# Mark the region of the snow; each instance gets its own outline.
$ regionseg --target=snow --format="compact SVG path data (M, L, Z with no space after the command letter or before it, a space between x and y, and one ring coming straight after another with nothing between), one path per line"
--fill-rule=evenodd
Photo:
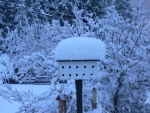
M105 44L100 40L92 38L84 37L75 37L73 38L65 39L60 42L57 46L55 50L55 59L59 61L60 60L103 60L103 59L105 55Z
M34 94L40 94L44 92L44 91L48 91L50 86L48 85L11 85L12 89L17 89L19 91L26 91L30 90L33 91ZM13 101L11 103L8 101L4 99L0 96L0 113L13 113L17 112L21 104ZM0 88L3 88L1 85Z
M4 65L0 64L0 72L5 71L7 69Z
M150 92L147 92L147 95L148 97L145 103L148 104L150 104Z
M12 89L14 90L16 89L21 92L24 91L22 92L30 90L33 91L33 94L37 94L38 95L43 93L44 92L49 90L50 89L50 85L26 85L21 84L17 85L11 85ZM22 104L12 101L11 102L11 103L8 101L4 99L0 96L0 113L16 113L21 105ZM98 108L90 111L88 112L84 112L87 113L102 113L102 108L101 104L98 104ZM6 88L1 85L0 86L0 89L3 89ZM60 95L64 97L62 98L67 98L63 96L65 95ZM70 88L71 90L71 87ZM55 101L55 98L54 99Z
M1 96L0 98L0 107L1 105L0 112L3 113L15 113L19 108L20 104L16 102L13 102L11 103L6 100L4 100ZM8 110L8 108L9 108L9 109Z
M9 58L6 54L2 54L0 57L0 62L7 61L9 61Z
M60 94L59 96L61 100L67 100L67 95L63 94Z
M86 113L102 113L102 107L100 103L98 106L98 108L88 112Z
M3 54L0 56L0 72L5 71L7 69L5 65L8 63L9 63L9 60L10 60L9 57L6 54ZM6 64L5 63L6 63Z
M14 69L12 68L14 68L13 64L13 60L11 60L9 56L6 54L1 54L0 57L0 75L1 73L0 79L0 83L2 83L2 79L11 78L11 77L15 79L15 76L13 76Z

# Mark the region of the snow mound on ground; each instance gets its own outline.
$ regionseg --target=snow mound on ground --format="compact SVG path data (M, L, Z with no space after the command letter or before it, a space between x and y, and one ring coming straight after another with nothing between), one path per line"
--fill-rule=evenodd
M6 54L2 54L1 56L0 54L0 72L5 71L7 69L6 66L8 63L9 65L9 60L10 60L8 56Z
M0 72L5 71L7 69L4 65L0 64Z
M58 60L102 60L104 58L105 54L105 45L101 40L92 38L82 37L75 37L73 38L65 39L61 41L58 45L55 50L55 59Z
M16 75L15 77L13 71L14 73L14 69L13 62L7 54L1 54L0 57L0 82L1 84L3 80L6 79L12 78L15 79Z
M28 85L18 84L16 85L10 85L14 91L16 90L20 92L28 92L29 90L34 92L32 93L35 95L39 95L43 93L44 92L48 91L50 88L50 86L48 85ZM10 102L4 98L0 96L0 113L16 113L18 111L20 106L21 106L21 103L15 102L17 101L10 100ZM2 86L4 85L0 85L0 93L1 91L2 90L6 90L7 92L7 88L5 87Z
M148 99L147 99L145 103L148 104L150 104L150 92L147 92Z
M98 105L98 108L88 112L86 113L102 113L102 106L100 105Z

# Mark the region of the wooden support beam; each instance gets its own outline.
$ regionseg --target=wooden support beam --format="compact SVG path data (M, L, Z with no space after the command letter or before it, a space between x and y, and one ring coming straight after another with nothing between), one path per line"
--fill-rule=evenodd
M82 80L75 80L76 90L76 99L77 109L77 113L83 113L83 108L82 95L82 86L83 88L82 84Z
M96 109L97 105L97 92L96 88L93 88L92 95L92 109Z

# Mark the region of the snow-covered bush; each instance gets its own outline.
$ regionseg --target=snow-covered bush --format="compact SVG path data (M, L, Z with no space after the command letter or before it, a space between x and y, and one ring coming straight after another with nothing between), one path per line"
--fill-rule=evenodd
M17 78L14 73L14 69L13 62L7 54L1 54L0 57L0 82L3 83L9 82L9 80L14 80L12 79L17 80Z
M21 59L19 61L15 62L15 69L17 76L18 74L19 81L20 83L24 82L29 83L35 82L37 76L38 77L42 77L42 76L47 78L49 81L50 83L50 79L51 79L57 75L58 75L58 69L57 71L58 66L57 62L54 61L54 52L51 52L48 56L42 52L36 52L30 55L27 55Z

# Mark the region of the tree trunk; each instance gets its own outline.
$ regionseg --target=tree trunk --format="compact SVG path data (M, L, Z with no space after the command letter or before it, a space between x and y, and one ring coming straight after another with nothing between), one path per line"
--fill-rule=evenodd
M119 113L118 105L119 99L119 92L123 84L122 85L123 80L122 82L122 76L124 75L121 75L118 79L118 86L115 93L113 100L114 112L112 113Z
M119 94L119 89L117 89L115 94L114 97L113 106L114 104L114 113L119 113L118 110L118 103L119 99L118 92Z

